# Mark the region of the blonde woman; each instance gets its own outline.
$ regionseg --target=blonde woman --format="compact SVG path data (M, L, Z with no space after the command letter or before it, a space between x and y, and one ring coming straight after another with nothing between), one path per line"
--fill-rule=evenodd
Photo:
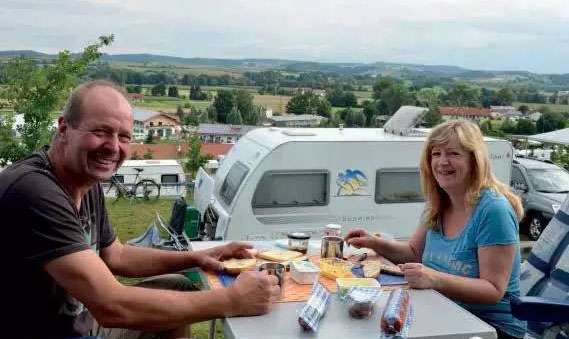
M513 295L519 295L520 263L518 220L522 217L523 211L520 201L504 184L496 180L492 174L486 146L478 126L465 120L457 120L441 124L433 129L426 141L420 163L421 183L427 204L419 226L409 242L394 241L372 235L362 229L351 230L346 237L348 244L358 247L368 247L390 260L399 264L412 288L437 290L495 327L499 338L522 338L525 332L525 323L516 319L511 315L509 301Z

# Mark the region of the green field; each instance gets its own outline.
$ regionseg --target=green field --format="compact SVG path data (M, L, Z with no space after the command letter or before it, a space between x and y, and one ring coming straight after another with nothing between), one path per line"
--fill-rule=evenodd
M532 109L536 109L536 110L543 106L545 106L551 109L551 111L556 112L565 113L569 113L569 105L553 104L543 104L531 103L515 102L511 105L516 108L517 108L522 105L526 105Z
M143 233L151 222L155 220L157 212L168 221L170 217L172 208L174 203L174 199L160 199L154 202L142 203L131 202L125 199L122 199L117 202L106 201L106 205L108 212L110 221L112 226L115 230L119 239L123 243ZM208 322L204 322L192 325L192 338L200 339L204 339L208 338ZM218 321L216 331L216 339L224 338L223 331ZM141 280L139 279L118 278L124 284L132 284ZM186 200L191 204L191 197L187 197Z
M169 64L165 65L163 64L140 62L128 62L114 61L110 63L112 68L123 69L127 69L139 72L169 72L174 73L180 76L187 74L199 75L202 74L213 76L229 75L235 77L239 77L246 71L256 71L258 70L253 68L249 69L243 69L226 67L204 66L192 66Z
M289 96L261 95L257 94L254 95L253 104L272 109L274 113L285 113L288 101L292 98Z

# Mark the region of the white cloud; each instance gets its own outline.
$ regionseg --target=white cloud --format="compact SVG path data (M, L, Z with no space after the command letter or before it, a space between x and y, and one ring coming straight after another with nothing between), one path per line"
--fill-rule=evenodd
M569 18L565 0L547 0L540 2L533 0L419 0L389 1L363 0L221 0L213 1L133 0L90 0L74 1L52 0L4 0L0 12L0 27L4 35L0 42L0 49L31 49L52 52L64 49L77 50L100 35L114 33L116 37L115 43L107 50L111 53L132 53L136 52L161 53L183 57L256 58L280 58L325 61L386 61L460 65L465 67L488 69L523 69L542 72L568 72L569 42L566 36Z

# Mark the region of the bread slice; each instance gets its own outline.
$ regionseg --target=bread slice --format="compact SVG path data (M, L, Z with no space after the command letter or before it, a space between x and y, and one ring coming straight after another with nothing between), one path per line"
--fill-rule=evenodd
M376 260L366 260L362 261L363 267L364 278L376 278L379 274L382 267L381 263L379 259L374 259Z
M403 276L404 274L398 266L392 265L388 265L382 264L381 267L381 271L387 273L387 274Z
M251 270L256 264L256 260L255 258L249 259L236 259L234 258L223 262L225 271L230 274L232 274L236 275L244 271Z
M260 258L265 259L270 261L281 262L292 260L292 259L303 256L304 255L300 252L287 250L267 250L269 251L260 252L257 256Z

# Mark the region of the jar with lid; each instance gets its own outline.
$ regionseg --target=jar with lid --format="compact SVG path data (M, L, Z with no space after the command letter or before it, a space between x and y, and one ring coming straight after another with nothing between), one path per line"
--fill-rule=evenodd
M301 232L292 232L287 235L288 237L288 244L289 250L301 252L301 253L306 254L308 249L308 245L310 237L311 236L307 233Z
M333 236L340 237L341 235L341 225L335 224L327 224L324 230L324 236Z

